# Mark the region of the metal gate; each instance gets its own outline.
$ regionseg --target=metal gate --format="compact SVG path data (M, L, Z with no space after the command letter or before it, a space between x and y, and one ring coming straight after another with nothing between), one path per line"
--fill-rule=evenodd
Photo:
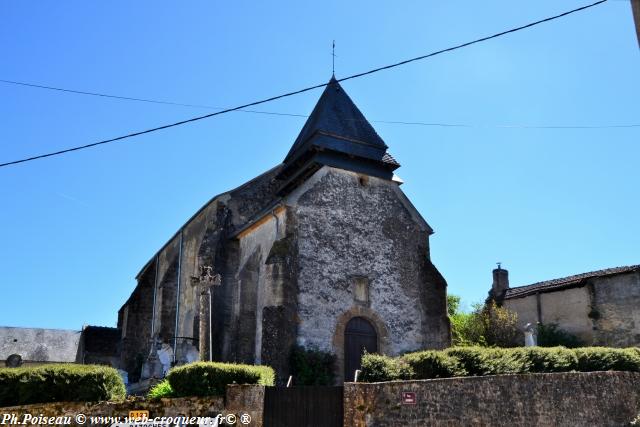
M295 386L293 387L266 387L264 402L264 427L343 427L343 386Z

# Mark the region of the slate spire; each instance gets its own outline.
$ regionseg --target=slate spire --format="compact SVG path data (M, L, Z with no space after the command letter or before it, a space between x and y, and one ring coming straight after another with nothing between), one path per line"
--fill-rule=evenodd
M294 143L289 153L285 159L285 162L317 132L321 132L345 138L351 139L360 143L386 149L387 146L343 89L333 75L308 119Z
M322 165L327 165L389 179L393 177L393 171L400 166L386 151L388 147L344 90L333 75L285 159L280 178L292 181L307 176Z

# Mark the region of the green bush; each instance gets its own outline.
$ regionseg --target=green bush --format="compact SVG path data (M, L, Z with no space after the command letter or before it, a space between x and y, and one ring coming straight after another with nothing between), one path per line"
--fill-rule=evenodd
M553 372L567 372L578 369L578 360L575 351L562 347L545 348L541 347L523 347L511 349L511 352L515 360L519 360L522 364L522 372L536 373Z
M443 378L459 376L463 376L467 373L462 367L458 359L452 357L446 353L439 351L424 351L407 354L400 359L408 364L411 368L414 376L421 379L438 378Z
M201 396L224 395L227 384L257 384L269 386L273 385L275 376L273 368L266 366L234 364L214 362L197 362L173 368L169 371L166 378L174 392L174 397Z
M374 354L364 355L362 361L363 373L362 382L376 382L406 379L426 379L459 376L477 376L528 373L542 373L580 371L582 372L611 370L640 372L640 348L624 349L597 347L569 349L562 347L545 348L541 347L497 348L479 347L455 347L441 351L425 351L406 354L400 357L391 357Z
M68 401L98 401L123 399L126 395L125 386L117 370L107 366L62 364L56 365L50 364L35 367L15 368L0 368L0 406L10 406L37 403Z
M400 358L394 358L377 354L367 354L362 357L361 368L361 374L358 379L363 382L378 382L400 380L406 380L414 378L415 374L410 365Z
M154 400L162 398L167 398L174 397L174 392L169 382L165 379L151 388L147 396L150 399Z
M574 348L582 346L583 342L573 334L567 332L554 323L546 324L537 324L537 345L543 347L552 347L561 346L569 348Z
M525 361L510 349L478 347L455 347L445 351L446 354L458 360L461 366L468 376L477 376L507 374L521 373L526 371Z
M633 348L627 349L619 349L603 347L586 347L574 349L576 355L578 360L577 370L585 372L594 371L602 371L611 370L640 372L640 352Z
M312 348L307 349L296 345L292 351L290 358L291 371L294 378L294 385L332 385L334 381L334 373L335 357L332 353L325 352Z

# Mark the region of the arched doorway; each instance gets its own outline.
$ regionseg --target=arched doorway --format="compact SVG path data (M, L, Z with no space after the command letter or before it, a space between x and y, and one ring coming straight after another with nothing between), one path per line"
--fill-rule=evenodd
M355 317L350 319L346 326L344 335L344 351L345 381L353 381L355 370L361 369L361 358L365 351L369 353L374 353L378 351L378 341L376 332L373 326L369 321L362 317Z

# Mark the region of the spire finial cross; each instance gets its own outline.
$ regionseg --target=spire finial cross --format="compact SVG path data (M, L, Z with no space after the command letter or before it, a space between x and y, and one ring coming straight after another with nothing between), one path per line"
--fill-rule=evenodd
M333 40L332 49L332 74L335 78L335 56L336 58L335 51L335 40Z

